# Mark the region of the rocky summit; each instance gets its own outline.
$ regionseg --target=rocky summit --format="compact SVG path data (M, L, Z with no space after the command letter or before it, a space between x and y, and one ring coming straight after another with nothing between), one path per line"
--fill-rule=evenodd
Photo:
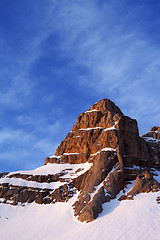
M53 156L47 157L43 166L31 171L23 171L8 173L0 173L0 203L16 205L23 205L34 202L38 204L56 204L56 202L66 202L76 194L77 198L73 205L74 215L81 221L90 222L97 218L99 214L103 211L103 204L111 201L118 196L119 201L130 199L134 200L134 196L139 193L160 191L160 184L156 179L157 172L160 172L160 127L154 127L146 134L140 137L136 120L124 115L118 107L113 102L108 99L104 99L91 106L90 109L80 114L72 130L61 143ZM126 190L127 186L131 186L128 192Z

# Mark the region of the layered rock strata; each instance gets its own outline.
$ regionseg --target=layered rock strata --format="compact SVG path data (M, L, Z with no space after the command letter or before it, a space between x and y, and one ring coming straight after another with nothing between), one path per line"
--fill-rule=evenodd
M79 194L77 200L73 205L75 215L81 221L89 222L94 220L103 209L103 203L108 202L115 198L123 190L119 200L128 199L133 199L135 195L141 192L160 191L160 183L154 177L160 170L160 127L155 127L151 129L149 133L140 138L136 120L130 118L124 115L118 107L108 99L104 99L93 105L90 109L85 112L80 114L72 130L61 143L57 149L55 155L50 157L46 158L43 169L49 168L49 173L42 174L26 173L5 173L1 175L0 181L1 185L0 192L1 202L16 204L28 202L45 203L43 204L53 203L60 201L68 201L77 191ZM126 186L135 181L132 191L125 192ZM50 168L54 167L58 170L57 165L62 170L52 171ZM15 179L22 185L15 185Z

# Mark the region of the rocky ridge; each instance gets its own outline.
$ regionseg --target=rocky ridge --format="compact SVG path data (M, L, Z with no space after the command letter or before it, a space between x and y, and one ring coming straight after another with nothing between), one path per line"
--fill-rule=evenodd
M137 121L124 115L118 107L111 101L106 98L93 105L90 109L85 112L80 114L72 130L61 143L57 149L55 155L50 157L46 158L44 166L34 171L27 171L12 173L2 173L0 176L0 202L16 205L34 202L41 204L45 204L68 201L75 193L79 193L77 200L73 205L75 215L81 221L90 222L97 218L99 213L103 210L103 203L111 201L120 193L122 193L119 200L130 199L134 199L135 195L141 192L160 191L160 183L155 179L156 173L160 171L160 127L154 127L146 134L140 137L137 125ZM134 186L129 192L125 192L126 187L134 182Z

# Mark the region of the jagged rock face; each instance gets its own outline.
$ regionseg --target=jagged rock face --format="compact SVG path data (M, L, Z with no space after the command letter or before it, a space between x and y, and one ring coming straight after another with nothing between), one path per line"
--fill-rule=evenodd
M148 138L152 138L147 140L152 140L150 141L154 140L155 142L155 139L160 140L160 127L157 126L152 128L151 129L148 133L143 135L143 137Z
M152 174L149 171L145 170L137 176L135 181L134 186L128 193L121 196L120 199L121 200L129 199L133 199L133 197L139 193L143 193L153 191L151 192L159 191L160 189L160 183L159 183L154 179Z
M145 134L142 136L145 141L146 141L148 150L149 152L149 157L151 163L152 161L152 165L156 165L159 169L160 167L160 127L154 127L146 134Z
M132 164L138 160L145 161L149 158L145 141L139 137L139 134L136 120L134 120L128 117L123 115L121 111L114 103L107 99L103 99L97 103L92 106L89 110L81 114L78 118L76 123L73 127L72 131L67 135L64 141L60 145L57 149L55 156L46 159L45 164L50 163L57 163L63 162L76 163L80 163L90 161L95 158L94 155L106 147L116 149L119 160L122 164L123 161L121 159L123 154L127 155L127 159L129 162L129 157Z
M12 204L16 204L19 202L35 202L41 204L45 204L54 203L58 201L62 202L67 201L79 190L79 194L77 200L73 206L74 212L80 221L84 221L89 222L97 218L98 214L103 210L102 205L104 202L108 202L115 198L120 191L125 189L126 185L135 180L135 185L131 191L127 194L122 194L120 201L129 197L131 198L140 192L158 191L160 187L159 183L154 178L154 173L151 173L151 168L160 169L160 127L155 127L151 129L149 133L143 136L143 138L139 137L139 133L136 120L130 118L124 115L118 107L108 99L104 99L93 105L88 111L80 114L72 130L61 143L58 147L54 156L46 158L45 165L41 168L45 168L51 165L56 167L59 166L62 168L59 172L47 174L39 174L39 175L19 173L9 174L3 174L0 179L1 181L0 197L5 201L12 201ZM23 181L35 182L39 184L37 188L33 188L30 184L28 187L16 186L7 179L23 179ZM47 183L46 187L41 187Z
M117 130L115 126L118 121L123 114L120 110L115 104L108 100L102 100L92 106L89 110L85 112L80 114L75 125L74 125L72 130L66 137L64 141L60 145L57 149L54 157L46 159L45 164L50 163L58 162L81 163L88 161L89 157L106 147L106 141L108 142L107 147L113 148L115 149L118 143ZM114 111L109 111L112 110Z

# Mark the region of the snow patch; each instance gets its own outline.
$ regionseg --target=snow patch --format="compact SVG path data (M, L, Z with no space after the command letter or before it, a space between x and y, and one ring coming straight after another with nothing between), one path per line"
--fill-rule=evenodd
M84 113L98 112L101 112L99 110L93 109L94 110L89 110Z
M106 148L108 147L101 149L101 150L96 152L96 153L89 155L91 156L95 156L101 152L104 151L116 151L116 149L110 148Z
M116 130L118 129L114 126L116 125L113 126L109 128L104 129L103 131L105 131Z
M90 196L91 198L89 202L91 202L92 201L94 197L102 186L103 186L103 182L100 183L100 184L94 187L95 189L96 190L92 193L90 193ZM105 181L105 180L104 179L104 181Z
M67 164L69 163L62 164L58 164L54 163L52 164L48 163L48 164L34 170L26 171L22 171L12 172L6 175L2 178L0 178L0 184L5 183L9 183L10 185L19 186L23 186L35 188L40 188L45 189L43 188L51 189L55 189L65 184L66 183L68 183L68 181L64 182L58 182L60 181L48 183L41 183L33 181L29 181L19 178L7 178L11 175L14 174L18 174L37 175L45 175L50 174L54 175L62 172L66 174L62 176L59 178L64 178L68 180L71 180L78 177L79 176L89 170L92 165L92 163L85 162L87 163L77 164Z
M160 142L160 140L156 139L152 137L143 137L145 141L149 142L153 142L151 141L156 142L158 142L156 143Z
M126 169L131 170L136 170L140 171L140 170L144 169L144 168L134 165L131 167L124 167L124 169L128 170Z
M63 153L63 155L79 155L81 153Z
M157 174L152 177L160 183L160 171L155 170L154 173L155 174Z
M50 156L50 158L57 158L57 159L61 158L61 154L60 156L52 155L54 156Z
M116 151L116 149L105 147L107 148L104 148L100 151Z
M103 130L105 128L101 127L97 127L93 128L85 128L79 129L77 130L83 131L87 131L100 129Z

